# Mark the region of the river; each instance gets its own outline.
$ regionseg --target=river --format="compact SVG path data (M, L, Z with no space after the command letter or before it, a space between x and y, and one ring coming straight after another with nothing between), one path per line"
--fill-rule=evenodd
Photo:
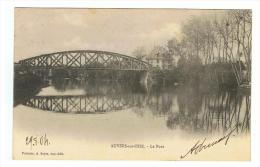
M226 134L232 130L234 130L233 136L228 145L220 144L216 145L214 149L206 150L198 155L192 155L186 158L189 160L250 160L250 92L233 91L222 90L202 91L196 84L167 87L153 86L143 86L137 83L126 82L122 83L111 81L89 81L73 79L57 79L55 80L49 80L48 85L41 88L38 93L23 100L19 99L20 103L14 107L14 150L19 160L21 156L18 151L30 149L23 144L25 137L32 135L41 135L46 134L52 142L48 149L54 151L62 151L65 155L61 157L37 157L44 159L141 159L178 160L181 154L185 153L197 141L207 138L207 141L211 141ZM144 145L148 149L115 149L111 148L111 144L139 144ZM39 146L34 150L43 150L47 148ZM34 157L27 156L22 158L28 159L34 159ZM240 149L244 150L243 154L237 154ZM150 148L155 145L159 148Z

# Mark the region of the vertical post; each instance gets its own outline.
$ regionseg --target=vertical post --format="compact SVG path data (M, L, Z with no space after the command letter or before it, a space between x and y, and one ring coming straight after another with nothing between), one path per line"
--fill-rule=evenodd
M50 98L50 109L52 112L52 98Z
M79 56L80 57L78 57L80 61L80 68L82 66L82 62L81 57L82 55L80 51Z
M66 98L66 112L68 112L68 98Z
M60 111L64 111L63 104L63 96L61 100L62 106L61 104L62 110Z
M96 111L99 111L98 106L98 97L97 95L96 102L96 108L97 106Z
M84 107L85 105L84 111L87 112L86 109L87 111L86 107L87 108L86 98L88 97L84 97L85 104Z
M80 103L80 113L81 111L81 98L82 100L81 96L79 97Z

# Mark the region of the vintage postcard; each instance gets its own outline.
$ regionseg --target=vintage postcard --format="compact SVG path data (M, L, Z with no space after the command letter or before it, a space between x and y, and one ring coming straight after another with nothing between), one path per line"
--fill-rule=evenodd
M251 157L251 79L252 11L248 9L213 10L183 9L150 9L120 8L116 9L62 8L15 8L14 19L14 93L13 116L13 159L54 160L176 160L185 161L192 160L211 161L215 160L250 161Z

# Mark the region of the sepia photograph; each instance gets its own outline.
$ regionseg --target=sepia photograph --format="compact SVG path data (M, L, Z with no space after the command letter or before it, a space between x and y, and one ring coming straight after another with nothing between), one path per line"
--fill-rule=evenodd
M149 160L172 161L251 161L251 92L252 36L252 9L199 9L149 8L57 8L15 7L14 13L13 106L13 159L18 160Z

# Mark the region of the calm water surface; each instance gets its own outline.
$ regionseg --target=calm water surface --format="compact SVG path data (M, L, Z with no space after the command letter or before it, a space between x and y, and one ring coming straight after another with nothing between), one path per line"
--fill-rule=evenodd
M153 124L160 119L163 123L159 125L172 131L179 129L184 132L201 134L202 133L210 134L215 133L223 133L236 127L236 133L246 133L250 131L250 93L238 91L221 91L203 92L195 85L171 87L148 87L137 84L98 81L92 82L80 80L62 79L50 80L48 86L44 87L37 95L30 97L24 101L22 105L32 108L36 108L42 110L42 112L53 112L63 114L80 114L84 117L90 116L87 114L113 114L113 117L117 117L116 111L121 114L129 115L132 119L142 119ZM130 116L134 113L136 117Z

